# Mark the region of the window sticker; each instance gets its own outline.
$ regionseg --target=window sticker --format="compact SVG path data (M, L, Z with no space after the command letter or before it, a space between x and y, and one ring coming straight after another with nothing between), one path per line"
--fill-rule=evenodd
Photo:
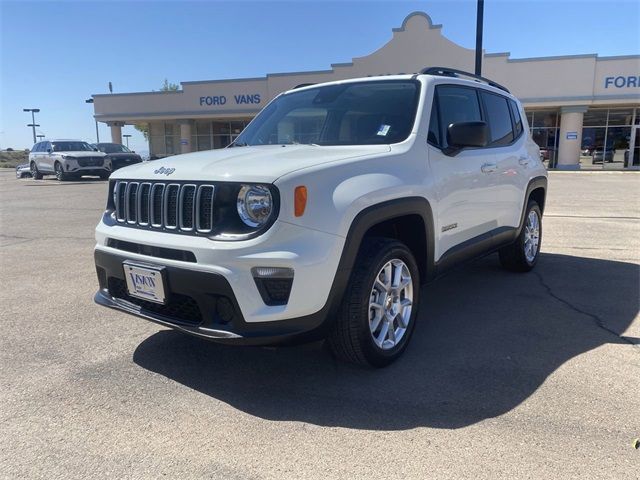
M377 132L377 135L380 136L386 136L388 133L390 129L390 125L381 124Z

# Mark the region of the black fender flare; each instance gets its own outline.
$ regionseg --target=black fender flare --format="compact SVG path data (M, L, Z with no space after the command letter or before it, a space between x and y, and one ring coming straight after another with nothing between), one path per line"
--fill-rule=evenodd
M531 196L531 193L535 190L541 188L545 191L545 200L547 190L548 180L546 176L539 176L535 177L529 181L524 198L520 220L515 237L516 238L519 236L524 225L525 218L528 202ZM541 204L541 213L544 207Z

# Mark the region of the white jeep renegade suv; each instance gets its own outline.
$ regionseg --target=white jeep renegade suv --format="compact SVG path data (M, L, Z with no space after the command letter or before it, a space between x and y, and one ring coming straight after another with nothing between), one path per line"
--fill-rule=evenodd
M457 263L497 251L505 268L523 272L533 269L538 258L547 180L520 103L503 87L481 77L450 69L430 68L419 74L364 78L300 87L283 93L267 105L228 149L193 153L124 168L111 175L107 208L96 230L95 260L99 285L95 302L198 336L228 343L263 345L326 338L334 354L348 361L376 366L388 365L405 350L415 326L422 284L432 280Z

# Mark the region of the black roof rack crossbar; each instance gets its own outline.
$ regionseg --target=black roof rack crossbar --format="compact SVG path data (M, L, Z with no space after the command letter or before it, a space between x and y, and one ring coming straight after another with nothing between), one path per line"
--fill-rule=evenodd
M315 85L315 83L301 83L303 84L299 84L294 87L293 88L293 89L297 89L309 86Z
M423 69L420 73L424 74L441 76L458 77L462 76L472 78L486 83L492 86L502 90L508 93L510 93L507 88L491 80L484 77L460 70L455 69L447 67L428 67Z

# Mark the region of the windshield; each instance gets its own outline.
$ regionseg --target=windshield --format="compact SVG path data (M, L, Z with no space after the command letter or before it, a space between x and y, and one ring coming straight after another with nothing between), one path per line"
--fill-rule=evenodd
M381 80L325 86L286 94L279 97L267 106L249 125L231 146L293 144L345 145L390 144L405 140L413 127L419 95L419 82L412 80Z
M109 144L97 144L97 148L101 151L108 154L111 153L132 153L127 147L123 145L117 144L107 143Z
M53 152L78 151L94 151L94 148L86 142L74 141L62 141L58 142L52 142Z

